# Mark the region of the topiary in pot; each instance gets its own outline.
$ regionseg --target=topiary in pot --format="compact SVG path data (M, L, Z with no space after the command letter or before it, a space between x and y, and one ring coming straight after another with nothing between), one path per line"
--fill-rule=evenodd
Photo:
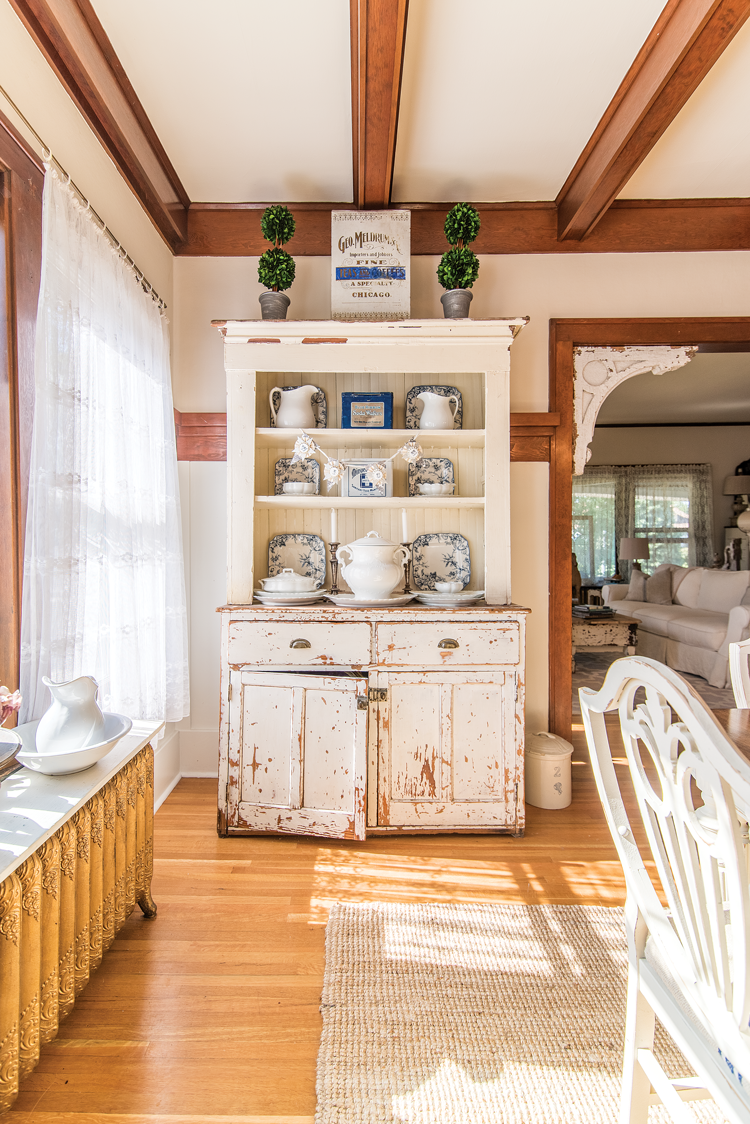
M444 233L452 248L443 254L437 273L438 281L447 291L441 298L445 318L467 318L473 295L470 290L479 273L479 260L468 244L476 240L481 224L481 219L476 209L470 203L458 203L449 212L445 219Z
M274 205L265 210L261 218L261 231L266 240L273 243L273 247L264 252L258 262L258 280L269 291L259 296L263 319L285 319L290 300L283 291L290 288L295 278L296 266L290 254L281 248L295 234L295 220L288 208L282 205Z

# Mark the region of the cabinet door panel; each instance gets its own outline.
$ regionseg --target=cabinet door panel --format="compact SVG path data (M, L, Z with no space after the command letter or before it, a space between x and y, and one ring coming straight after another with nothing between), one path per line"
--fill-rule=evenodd
M290 804L290 782L293 730L292 726L293 692L285 687L246 684L242 685L242 735L241 801L285 806Z
M390 800L435 800L443 797L442 761L441 752L443 744L441 725L440 685L435 683L405 684L395 682L390 690L390 717L391 727L390 750Z
M456 684L452 691L453 737L453 801L494 801L507 799L508 767L505 750L507 733L506 692L503 684Z
M229 828L364 839L367 709L360 709L357 700L367 696L366 679L245 671L232 673L232 700L230 704L229 774Z
M421 673L377 672L371 677L386 694L378 704L378 827L468 829L475 827L517 828L524 818L519 805L519 757L515 743L515 676L500 672L451 673L426 671Z

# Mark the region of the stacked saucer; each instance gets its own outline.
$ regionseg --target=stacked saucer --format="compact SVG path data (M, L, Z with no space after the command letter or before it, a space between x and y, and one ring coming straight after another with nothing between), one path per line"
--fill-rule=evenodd
M307 591L297 591L293 590L272 592L257 588L254 592L254 598L263 605L283 607L300 607L313 604L321 599L326 592L322 589Z
M442 608L460 608L471 604L483 599L486 591L463 591L451 593L440 593L434 590L424 590L418 592L416 596L419 601L429 607Z

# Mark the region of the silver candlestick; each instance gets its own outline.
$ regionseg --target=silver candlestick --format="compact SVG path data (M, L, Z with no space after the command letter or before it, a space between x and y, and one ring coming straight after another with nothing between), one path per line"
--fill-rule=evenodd
M403 593L406 594L412 592L410 584L411 568L411 548L412 544L407 542L400 544L408 550L408 556L404 566L404 582Z
M330 592L335 595L339 593L338 584L338 575L339 563L336 554L338 548L340 544L337 542L329 542L331 575L331 585Z

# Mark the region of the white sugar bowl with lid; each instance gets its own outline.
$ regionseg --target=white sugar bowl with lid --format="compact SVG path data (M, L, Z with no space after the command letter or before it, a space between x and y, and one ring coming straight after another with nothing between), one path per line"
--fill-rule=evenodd
M375 531L371 531L364 537L338 548L336 556L341 566L341 575L345 579L356 599L363 600L385 599L391 594L402 579L405 564L410 558L410 549L383 538ZM349 559L344 563L344 555Z
M261 584L265 592L306 592L313 591L316 587L316 578L297 574L292 568L285 568L278 575L261 579Z

